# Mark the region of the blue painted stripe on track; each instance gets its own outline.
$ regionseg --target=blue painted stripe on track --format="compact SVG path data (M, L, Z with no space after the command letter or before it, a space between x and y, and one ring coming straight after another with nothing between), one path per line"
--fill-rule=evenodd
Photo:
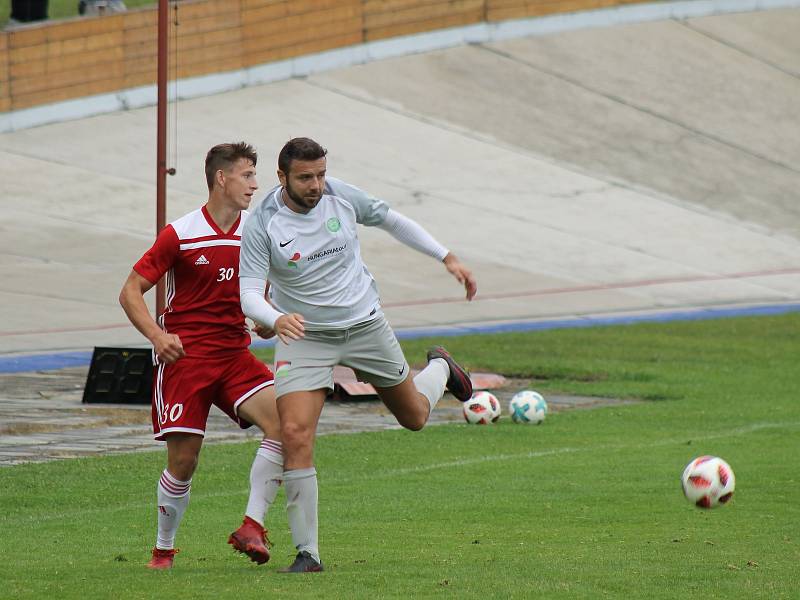
M785 314L800 311L800 303L731 308L709 308L686 311L663 312L654 314L564 318L538 321L511 322L499 324L458 327L424 328L408 329L396 331L397 338L406 340L427 337L451 337L467 335L539 331L557 329L620 325L650 322L669 322L705 320L749 316L761 316ZM69 367L85 366L90 364L92 351L77 351L62 353L27 355L0 357L0 373L10 373L53 370ZM255 340L251 346L256 348L274 346L274 340Z
M775 305L741 308L713 308L642 315L629 315L594 317L578 317L538 321L513 322L469 327L445 328L411 329L396 332L398 339L414 339L422 337L448 337L465 335L540 331L556 329L621 325L648 322L668 322L706 320L737 317L777 315L800 311L800 304Z
M0 357L0 373L10 373L49 370L54 370L69 367L85 366L90 364L92 353L91 351L78 351L63 353L28 355L23 355L7 357Z

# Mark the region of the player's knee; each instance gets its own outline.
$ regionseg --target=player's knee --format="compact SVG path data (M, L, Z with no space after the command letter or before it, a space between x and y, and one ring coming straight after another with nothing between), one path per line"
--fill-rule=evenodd
M405 428L412 431L418 431L424 428L428 418L428 412L417 411L416 412L412 412L402 415L398 420L399 424Z
M281 435L283 439L283 445L285 449L288 448L293 449L306 447L312 445L313 435L313 429L304 423L285 421L281 423Z
M171 461L168 470L172 476L181 481L188 481L193 475L198 463L198 456L195 454L184 454Z

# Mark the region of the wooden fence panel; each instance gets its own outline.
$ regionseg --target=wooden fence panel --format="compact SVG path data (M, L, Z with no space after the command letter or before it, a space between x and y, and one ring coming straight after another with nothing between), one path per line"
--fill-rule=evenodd
M223 72L381 39L482 22L521 18L640 2L646 0L186 0L177 5L177 28L171 25L170 44L177 42L177 66L175 62L175 47L170 50L170 77L191 77L217 72ZM0 33L0 112L135 87L155 84L157 71L157 7L145 7L120 14L48 22ZM171 6L170 21L174 21L176 13Z
M369 41L444 28L477 23L483 21L485 9L485 0L389 0L385 2L380 0L366 0L364 6L365 40Z
M119 90L124 84L124 52L123 15L114 15L103 18L79 19L54 25L23 29L9 33L8 70L11 109L26 108L41 103Z
M271 2L268 6L242 11L243 62L247 66L299 56L359 43L363 40L362 9L362 0L289 0L279 3Z
M8 43L8 34L4 32L0 32L0 112L5 112L11 109L11 99L9 86Z
M486 18L488 22L543 16L551 14L595 9L608 7L631 2L631 0L487 0Z
M176 44L170 48L170 76L181 78L194 77L216 72L232 71L242 68L242 47L241 4L239 0L218 0L180 4L177 13L177 25L173 31L175 38L170 38L170 44ZM177 65L173 64L177 59Z

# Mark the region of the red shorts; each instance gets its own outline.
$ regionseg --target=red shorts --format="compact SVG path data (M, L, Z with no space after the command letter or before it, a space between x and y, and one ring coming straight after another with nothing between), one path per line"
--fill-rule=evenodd
M247 349L241 351L211 358L182 358L170 365L161 364L155 365L152 402L152 418L155 440L163 440L166 433L175 432L186 432L204 435L209 411L213 403L244 429L253 425L237 415L239 405L260 390L273 384L273 374L267 366L252 355Z

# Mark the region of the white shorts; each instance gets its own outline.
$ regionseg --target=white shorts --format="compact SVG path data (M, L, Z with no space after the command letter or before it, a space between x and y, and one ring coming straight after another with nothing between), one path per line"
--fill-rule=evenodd
M370 383L376 387L392 387L401 383L408 377L409 367L394 333L381 312L375 319L342 330L306 331L303 339L290 341L288 345L278 341L276 346L274 375L276 397L298 391L308 391L325 388L333 390L333 367L338 364L352 368L359 380Z

